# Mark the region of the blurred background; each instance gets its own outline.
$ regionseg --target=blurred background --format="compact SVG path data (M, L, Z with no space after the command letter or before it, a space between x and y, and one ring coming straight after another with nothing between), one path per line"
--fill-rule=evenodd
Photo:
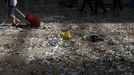
M61 22L65 20L72 21L72 22L75 21L79 21L79 19L82 23L84 21L85 23L85 18L86 20L87 18L86 23L88 19L88 22L92 22L92 19L97 18L97 21L95 22L101 22L102 18L104 21L104 17L106 20L103 22L117 22L120 20L113 21L112 19L117 17L121 19L123 23L124 21L126 22L133 22L133 17L132 17L134 12L133 11L134 0L122 0L122 5L123 3L124 9L122 11L118 9L117 8L114 12L112 9L113 5L112 6L113 1L112 3L113 0L103 0L106 8L107 8L108 12L108 13L104 15L100 14L96 15L98 16L90 14L89 8L90 9L86 3L85 9L83 13L79 13L78 11L82 6L84 0L37 0L39 1L35 0L18 0L18 4L17 6L22 12L26 14L27 13L32 13L40 18L40 20L47 22L51 21L51 22L55 21L59 21ZM7 18L7 6L6 8L5 2L6 1L2 0L0 4L0 16L1 14L0 21L1 21L5 19L6 16ZM19 16L20 18L20 15Z

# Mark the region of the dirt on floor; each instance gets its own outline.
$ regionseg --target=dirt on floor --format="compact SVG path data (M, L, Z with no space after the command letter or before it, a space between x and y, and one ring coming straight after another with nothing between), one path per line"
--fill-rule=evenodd
M36 9L32 12L41 19L41 27L37 29L32 28L23 22L17 27L13 27L10 22L4 19L0 26L0 36L1 34L0 41L0 75L133 75L134 69L133 65L134 61L134 33L133 35L134 29L134 19L133 8L129 8L127 7L122 10L117 9L113 11L112 9L108 8L108 13L104 14L101 14L101 10L97 15L93 15L87 10L81 13L77 11L77 8L65 8L57 5L50 6L52 5L48 5L42 8L43 11ZM58 33L62 32L67 32L68 30L71 34L72 39L66 39Z

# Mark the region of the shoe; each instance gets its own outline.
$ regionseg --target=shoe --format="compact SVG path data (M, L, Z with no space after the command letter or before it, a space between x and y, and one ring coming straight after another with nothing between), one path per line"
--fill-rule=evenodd
M19 23L16 23L16 27L17 26L21 23L17 22Z
M21 20L20 20L17 18L16 17L16 21L21 22Z
M12 23L11 27L12 26L18 27L19 23L15 24L17 23Z
M14 24L13 22L11 26L16 26L15 22Z
M16 26L18 26L19 25L21 21L19 20L17 20Z

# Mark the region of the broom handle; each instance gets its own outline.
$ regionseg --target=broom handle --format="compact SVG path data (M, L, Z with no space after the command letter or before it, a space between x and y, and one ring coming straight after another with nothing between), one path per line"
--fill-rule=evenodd
M26 16L17 8L15 8L16 11L25 18Z

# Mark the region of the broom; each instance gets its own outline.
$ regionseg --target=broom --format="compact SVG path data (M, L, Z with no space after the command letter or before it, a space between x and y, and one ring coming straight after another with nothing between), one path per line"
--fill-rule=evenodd
M31 25L35 25L33 26L37 28L40 27L40 20L35 16L30 13L29 13L25 15L17 8L14 9L17 11L21 16L22 14L22 18L23 16Z

